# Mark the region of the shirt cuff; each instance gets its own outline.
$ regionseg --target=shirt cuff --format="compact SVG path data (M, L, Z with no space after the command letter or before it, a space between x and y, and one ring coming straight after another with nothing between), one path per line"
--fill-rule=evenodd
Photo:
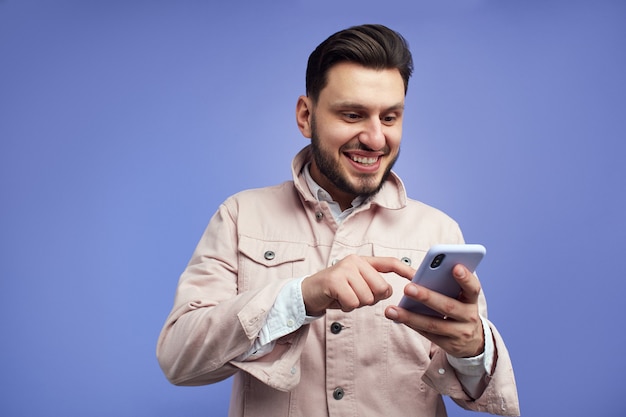
M446 353L447 359L449 363L456 371L459 381L468 395L474 399L479 398L485 390L487 382L485 376L491 375L495 352L492 332L486 319L481 316L485 345L483 353L474 357L466 358L458 358Z
M259 336L259 340L262 346L278 339L296 330L304 324L310 323L312 320L306 315L306 311L302 295L301 284L305 277L294 279L283 286L267 316L265 324L262 328Z
M301 283L306 277L291 280L283 286L267 316L265 323L261 329L257 338L249 350L237 358L237 360L244 361L256 360L266 355L273 350L277 340L286 335L295 331L303 325L309 324L320 317L307 316L302 294Z
M495 350L492 333L488 321L482 317L481 318L485 345L483 353L473 357L465 358L458 358L446 353L449 364L455 369L455 370L464 375L471 376L477 376L490 375L492 368Z

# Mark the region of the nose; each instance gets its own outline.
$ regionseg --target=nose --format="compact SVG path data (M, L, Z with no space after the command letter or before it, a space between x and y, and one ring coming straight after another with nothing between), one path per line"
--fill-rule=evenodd
M364 128L359 137L359 141L369 149L376 151L380 150L385 147L386 143L386 138L383 130L384 126L380 119L376 118L372 118L367 124L364 124Z

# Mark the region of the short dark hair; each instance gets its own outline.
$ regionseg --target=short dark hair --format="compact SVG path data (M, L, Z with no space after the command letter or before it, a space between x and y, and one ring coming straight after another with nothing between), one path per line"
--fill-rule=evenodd
M382 25L368 24L352 27L335 33L322 42L309 56L306 74L306 93L315 103L318 99L321 91L327 84L327 74L331 67L342 62L351 62L359 64L365 67L379 70L386 69L398 69L404 81L405 95L408 88L408 82L413 70L412 56L406 40L398 33Z

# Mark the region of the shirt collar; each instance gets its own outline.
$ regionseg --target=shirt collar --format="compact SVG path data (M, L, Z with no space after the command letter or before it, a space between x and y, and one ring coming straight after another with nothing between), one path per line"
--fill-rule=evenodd
M315 182L310 173L310 162L304 166L303 171L304 176L308 187L311 192L315 198L319 201L325 201L329 203L333 203L337 204L333 199L330 194ZM353 209L361 205L365 200L365 196L357 196L351 203Z

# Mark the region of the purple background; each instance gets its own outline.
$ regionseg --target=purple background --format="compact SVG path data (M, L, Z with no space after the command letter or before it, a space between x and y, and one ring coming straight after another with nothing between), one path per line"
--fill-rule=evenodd
M204 387L174 387L165 380L155 358L155 341L172 304L176 282L209 218L223 199L242 189L274 184L289 178L291 157L306 143L297 130L294 118L295 99L303 93L306 58L315 46L334 31L356 24L378 21L403 33L413 49L416 70L409 88L402 155L396 167L412 196L446 211L460 222L468 241L486 244L489 252L479 270L490 305L490 316L504 336L514 361L523 416L614 416L624 411L622 396L626 366L624 355L625 234L626 2L617 0L559 1L554 0L344 1L82 1L0 0L0 316L3 322L0 334L0 415L5 416L225 416L231 382ZM475 415L451 406L450 416Z

